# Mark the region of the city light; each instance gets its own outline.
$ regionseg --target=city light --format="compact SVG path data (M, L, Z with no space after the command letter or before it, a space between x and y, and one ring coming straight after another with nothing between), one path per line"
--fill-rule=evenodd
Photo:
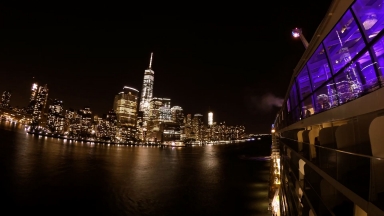
M108 143L121 145L126 144L149 145L165 145L184 146L188 144L210 144L224 144L244 142L252 140L245 133L245 127L241 125L228 125L224 122L216 123L213 118L213 112L209 112L207 118L199 113L185 115L182 106L171 106L171 98L153 97L154 72L152 69L153 53L151 53L149 67L144 72L143 87L140 95L137 89L124 85L122 91L115 95L112 109L102 116L94 115L90 107L86 107L77 110L71 109L65 110L63 101L58 99L52 99L48 97L49 88L45 85L33 83L28 107L20 109L10 107L11 92L5 91L2 95L0 106L0 118L15 124L21 123L29 126L25 128L27 133L36 134L45 137L53 137L59 139L67 139L71 142L92 143Z
M213 124L213 114L214 113L210 112L208 114L208 125L212 126Z
M32 90L36 90L38 86L36 83L33 83L32 88Z

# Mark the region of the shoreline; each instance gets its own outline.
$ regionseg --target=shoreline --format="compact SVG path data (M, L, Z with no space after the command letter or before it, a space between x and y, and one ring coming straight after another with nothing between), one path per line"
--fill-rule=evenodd
M69 138L65 136L59 135L46 134L42 133L38 133L34 132L26 131L28 134L40 136L45 137L49 137L56 138L64 140L77 141L81 142L98 143L103 144L122 145L127 145L146 146L164 146L179 147L183 147L185 146L173 145L169 145L161 143L160 144L148 142L144 143L131 141L129 142L115 142L109 141L93 140L85 139L73 138Z
M168 143L170 144L163 143L145 142L145 143L133 141L123 142L114 142L110 141L92 140L88 139L72 138L68 138L67 136L61 135L48 134L36 132L32 132L27 130L26 131L28 134L40 136L45 137L49 137L56 138L64 140L84 142L103 144L122 145L126 145L145 146L149 146L170 147L185 147L209 145L213 145L234 144L249 141L252 139L246 140L248 139L242 140L220 141L215 142L197 143L184 143L181 141L174 141L174 144Z

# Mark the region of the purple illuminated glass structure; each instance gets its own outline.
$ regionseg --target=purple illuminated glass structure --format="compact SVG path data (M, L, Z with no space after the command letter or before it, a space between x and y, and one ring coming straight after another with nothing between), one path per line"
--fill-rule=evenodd
M292 86L290 93L290 104L289 102L290 108L291 110L297 106L298 104L298 99L297 95L298 93L296 89L297 89L296 86L295 82Z
M293 83L290 93L289 101L290 109L289 114L290 112L290 118L294 121L295 121L299 120L300 116L300 114L298 112L298 103L299 105L298 94L296 84L297 83Z
M348 9L338 22L328 34L298 74L290 90L289 103L293 119L296 121L306 117L310 114L321 112L334 107L338 106L362 96L379 88L384 85L384 33L382 32L384 28L384 4L383 0L356 0L354 4ZM381 38L373 40L376 36Z
M306 68L306 66L299 74L298 78L297 76L297 81L300 93L300 100L301 102L300 105L301 118L307 117L314 113L312 97L310 95L312 92L311 82L310 77Z
M384 74L384 38L382 37L373 45L373 49L377 59L377 66L379 70L379 79L382 84L384 84L384 78L383 80Z
M310 59L307 64L311 79L312 79L312 85L313 89L315 89L319 87L325 82L332 76L328 62L326 56L325 51L321 43L320 45Z
M357 17L362 25L367 36L369 41L370 41L384 28L383 21L384 17L383 2L382 0L357 0L352 7Z
M354 19L349 9L344 15L339 22L330 32L324 41L324 45L328 50L330 61L335 72L339 71L342 67L346 65L353 57L365 47L365 44L357 24Z
M297 81L300 93L300 100L302 100L306 97L311 94L312 90L311 89L311 83L309 77L308 72L306 68L304 68L299 74L297 78Z

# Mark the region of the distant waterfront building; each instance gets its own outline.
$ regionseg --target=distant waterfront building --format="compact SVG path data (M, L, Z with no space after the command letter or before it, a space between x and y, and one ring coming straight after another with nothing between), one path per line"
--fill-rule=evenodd
M37 83L33 83L32 86L31 90L31 94L29 102L27 109L27 113L30 114L34 113L33 112L34 105L35 103L36 97L38 90L38 85Z
M67 134L70 136L74 136L79 133L80 133L80 128L77 127L80 125L80 118L78 117L78 113L75 112L74 109L69 109L65 111L65 119L64 128L65 134Z
M172 122L166 122L162 124L161 125L161 142L169 143L171 142L180 141L181 139L181 129L179 124Z
M142 111L144 115L143 117L145 121L148 120L149 117L150 103L153 97L154 74L154 72L152 69L152 61L153 53L151 53L149 68L145 70L143 83L140 100L139 111Z
M191 114L187 114L186 119L185 125L188 126L192 126L192 115Z
M172 122L179 124L181 126L185 125L184 124L184 116L183 109L179 106L173 106L171 109Z
M199 114L194 114L194 116L192 122L192 128L193 132L195 135L195 139L198 140L202 140L202 133L203 119L203 115Z
M185 117L183 111L183 109L179 106L173 106L171 109L171 113L172 119L171 117L172 122L180 126L180 140L184 140L186 138L185 133Z
M44 112L46 107L48 96L48 91L47 85L43 86L38 86L35 82L32 87L32 91L30 103L29 107L29 111L32 115L32 123L34 126L41 125L44 121L45 123Z
M125 139L131 138L135 137L137 121L138 111L137 113L138 97L139 91L133 88L124 85L123 91L116 95L114 101L114 109L116 113L117 119L117 124L119 127L119 134Z
M150 102L149 117L147 121L143 124L147 132L147 139L152 141L156 141L161 139L161 129L160 127L162 123L167 122L171 122L171 118L170 99L168 98L153 98Z
M80 128L80 134L79 134L81 138L88 138L91 136L92 132L92 112L90 108L88 107L83 108L85 109L80 109L78 112L78 116L80 117L79 126L78 128Z
M193 138L192 133L193 132L192 129L192 118L191 114L187 114L184 120L184 131L183 131L184 133L183 138L187 139L192 138Z
M171 105L171 99L167 98L161 98L162 102L163 105L160 107L159 111L160 117L160 121L163 122L172 122Z
M150 102L149 117L147 127L148 125L147 129L152 132L153 131L158 131L161 129L159 128L161 120L160 119L160 109L163 105L163 102L161 98L153 98Z
M32 85L31 94L30 101L31 103L34 99L35 100L38 90L38 85L37 83L33 83Z
M208 125L211 126L213 125L213 112L209 112L208 115Z
M110 110L104 118L105 120L106 130L106 134L108 138L112 141L116 141L115 138L116 138L117 130L117 116L115 111L114 110ZM121 140L121 138L118 139Z
M170 106L171 100L168 98L153 98L150 102L149 120L148 125L149 127L146 129L154 131L159 131L161 122L171 122L172 120L171 110Z
M144 140L146 133L146 128L144 126L143 112L142 111L138 111L136 129L136 133L135 138L139 140Z
M53 134L54 133L60 134L64 131L64 127L65 121L64 123L63 108L63 103L61 100L55 99L49 107L48 115L47 120L47 126Z
M11 106L10 107L11 92L9 91L4 91L2 95L1 100L0 106L4 108L10 108Z

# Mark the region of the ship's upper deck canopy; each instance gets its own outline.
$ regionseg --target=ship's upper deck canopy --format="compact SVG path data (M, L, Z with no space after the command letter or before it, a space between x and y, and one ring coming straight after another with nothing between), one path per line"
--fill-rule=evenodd
M327 12L325 17L318 27L307 48L294 70L285 98L285 102L276 119L275 123L281 121L278 116L286 115L290 120L290 124L317 113L339 106L363 96L384 86L383 78L384 70L384 22L384 0L334 0Z

